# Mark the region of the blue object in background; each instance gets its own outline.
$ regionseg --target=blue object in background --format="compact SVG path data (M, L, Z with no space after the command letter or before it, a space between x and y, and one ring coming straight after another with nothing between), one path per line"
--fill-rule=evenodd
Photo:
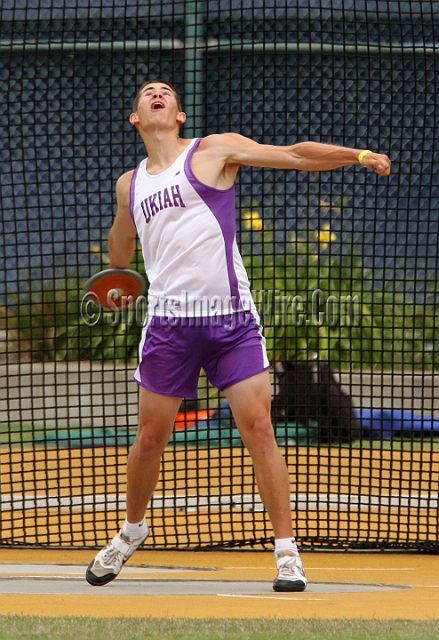
M364 436L368 437L384 439L390 439L402 435L419 437L426 434L439 436L439 421L432 418L423 416L406 410L378 408L374 409L363 408L355 410Z

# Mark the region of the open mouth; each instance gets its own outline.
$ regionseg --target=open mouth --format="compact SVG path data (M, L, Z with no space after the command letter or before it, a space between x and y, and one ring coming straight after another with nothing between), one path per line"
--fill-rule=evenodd
M164 108L164 104L160 102L157 101L152 104L152 109L155 110L162 109Z

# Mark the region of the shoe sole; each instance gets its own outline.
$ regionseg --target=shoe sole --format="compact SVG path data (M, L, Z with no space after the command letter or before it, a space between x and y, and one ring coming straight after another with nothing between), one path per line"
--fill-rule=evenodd
M306 583L300 580L294 581L284 580L280 580L276 579L273 583L273 590L277 592L301 592L305 591L306 587Z
M114 580L118 574L110 573L100 577L95 575L91 570L95 559L93 559L87 568L85 577L88 583L93 586L103 586ZM148 532L135 549L125 558L123 563L122 568L126 561L130 558L134 551L143 545L149 534L149 530Z
M100 577L92 573L91 569L92 565L93 567L94 559L89 565L86 572L86 579L89 584L93 586L103 586L114 580L118 575L110 573Z

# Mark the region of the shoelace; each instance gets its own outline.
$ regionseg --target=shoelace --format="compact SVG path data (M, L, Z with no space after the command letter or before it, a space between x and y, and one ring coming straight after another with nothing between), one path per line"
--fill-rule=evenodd
M297 575L301 576L304 574L303 570L293 557L286 562L281 566L279 571L281 575L287 575L292 576Z
M118 555L119 556L121 556L120 560L123 560L123 554L112 546L110 546L103 556L103 562L106 564L111 564L114 560L118 561L119 559Z

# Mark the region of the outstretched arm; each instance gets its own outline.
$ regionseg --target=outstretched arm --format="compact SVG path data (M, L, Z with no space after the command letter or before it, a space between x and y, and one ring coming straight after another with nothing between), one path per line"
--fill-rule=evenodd
M320 171L329 170L349 165L361 164L381 175L390 175L390 159L385 155L371 152L359 157L363 150L309 141L287 146L265 145L259 144L250 139L235 133L227 133L210 136L206 140L215 138L212 142L218 146L225 161L225 166L236 167L243 165L310 171Z
M116 186L117 206L117 212L108 237L108 246L110 262L109 268L127 268L131 261L134 251L134 242L137 231L134 223L131 217L129 208L130 200L130 188L132 171L122 175L119 179Z

